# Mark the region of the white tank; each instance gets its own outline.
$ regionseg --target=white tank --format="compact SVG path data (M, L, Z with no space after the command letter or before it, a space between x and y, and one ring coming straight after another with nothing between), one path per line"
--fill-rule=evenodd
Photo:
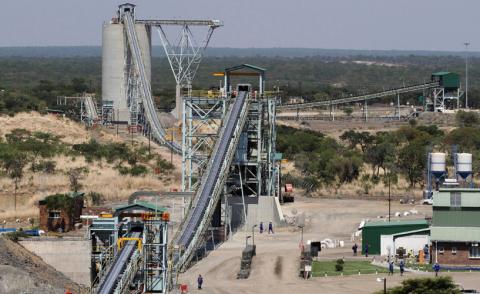
M472 173L472 154L468 153L457 153L457 165L456 169L458 174L465 178L466 177Z
M102 38L102 100L109 101L113 101L114 109L114 116L116 121L128 121L129 115L126 98L126 78L125 71L126 49L125 37L123 28L123 24L120 23L116 24L104 24Z
M445 173L446 167L446 154L444 153L430 153L431 159L431 172L434 174L441 174Z
M123 24L121 23L109 23L103 25L102 44L102 100L113 101L115 120L126 122L130 120L130 115L126 95L127 83L126 64L128 43L127 42ZM143 60L144 62L147 79L151 82L151 36L150 29L142 24L136 24L135 27Z

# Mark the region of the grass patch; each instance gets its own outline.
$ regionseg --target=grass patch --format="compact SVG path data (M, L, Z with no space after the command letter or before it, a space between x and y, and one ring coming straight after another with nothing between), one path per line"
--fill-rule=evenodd
M326 273L329 276L337 276L342 274L345 275L355 275L359 273L364 274L387 273L389 269L373 265L368 261L345 261L343 265L343 271L336 271L336 267L337 262L334 260L331 261L313 261L312 270L312 277L320 277L325 276Z

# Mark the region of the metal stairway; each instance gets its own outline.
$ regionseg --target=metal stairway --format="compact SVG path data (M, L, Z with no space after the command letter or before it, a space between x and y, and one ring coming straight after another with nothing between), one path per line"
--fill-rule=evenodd
M292 110L317 107L335 105L356 102L364 101L389 96L410 92L423 90L436 87L440 84L437 82L430 82L421 84L402 87L365 95L361 95L345 98L307 103L291 104L286 104L277 106L277 110Z
M184 269L190 261L197 245L207 229L215 208L220 198L238 144L239 139L247 118L248 112L248 92L239 92L235 101L231 106L226 116L222 127L206 169L203 175L198 189L195 194L192 205L174 241L183 252L179 260L175 260L177 270Z
M137 72L140 84L139 94L140 94L145 117L152 131L152 136L160 143L164 144L175 152L181 154L182 150L181 146L177 143L173 141L168 141L166 138L166 132L161 123L158 117L153 99L152 97L150 83L147 77L144 63L141 54L141 52L135 28L135 23L132 14L126 11L123 16L124 25L126 30L129 47L132 55Z

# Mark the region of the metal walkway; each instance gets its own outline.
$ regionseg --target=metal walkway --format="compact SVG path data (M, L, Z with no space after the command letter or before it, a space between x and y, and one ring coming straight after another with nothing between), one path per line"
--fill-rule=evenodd
M232 160L233 160L240 136L246 121L248 112L248 92L239 92L235 101L231 106L227 114L218 139L216 143L206 169L201 179L200 185L196 193L191 207L179 232L175 241L184 251L179 261L177 261L177 268L181 269L186 267L191 259L197 244L208 227L224 186Z
M109 294L113 292L120 276L125 269L126 265L127 265L130 258L134 252L136 245L136 241L127 241L126 244L117 256L113 264L107 274L104 280L98 288L97 293L100 294ZM138 238L141 234L138 232L134 232L130 237Z
M402 87L379 92L370 94L356 96L331 100L315 102L296 104L286 104L277 106L277 110L283 110L294 109L292 110L300 109L317 107L335 105L356 102L364 101L389 96L410 92L418 91L436 87L439 86L438 82L431 82L415 85Z
M145 116L147 121L149 124L152 131L152 136L160 143L164 144L175 152L181 154L182 150L181 146L177 143L166 139L166 132L161 123L158 117L153 99L152 97L150 83L147 77L144 63L141 54L141 52L135 28L135 23L131 14L126 12L123 16L124 25L126 30L129 47L134 61L140 83L140 94Z

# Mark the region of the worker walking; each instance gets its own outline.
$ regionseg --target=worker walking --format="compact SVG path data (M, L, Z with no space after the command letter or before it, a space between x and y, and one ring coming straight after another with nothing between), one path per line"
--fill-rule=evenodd
M368 253L369 247L368 242L365 246L364 251L365 257L368 257Z
M273 224L271 220L269 223L268 232L269 235L271 233L274 234L273 228Z
M439 266L438 262L436 262L433 267L433 268L435 272L435 276L437 277L440 269L440 264Z
M197 281L198 285L198 289L201 290L202 288L203 281L203 277L200 275L199 274Z
M404 270L405 265L403 260L401 260L399 265L400 271L400 275L403 276Z
M353 256L357 256L358 245L356 243L352 246Z
M260 222L259 229L260 234L262 234L264 230L263 222Z
M393 275L394 271L394 265L393 261L390 261L389 264L389 274L387 275Z

